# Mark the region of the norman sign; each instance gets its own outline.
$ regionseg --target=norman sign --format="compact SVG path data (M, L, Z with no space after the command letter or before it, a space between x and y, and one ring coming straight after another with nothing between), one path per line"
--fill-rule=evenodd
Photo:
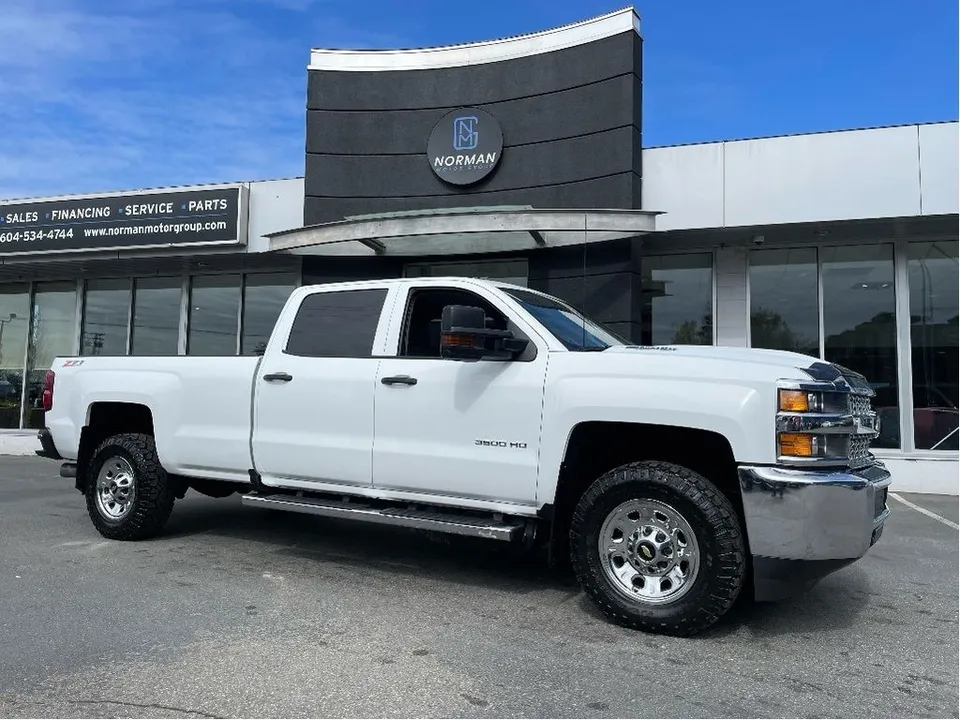
M242 192L240 185L200 190L130 194L61 200L0 204L0 255L67 252L155 247L233 244L240 243Z
M442 180L450 184L465 185L476 183L490 174L499 162L503 147L502 129L496 119L485 111L474 108L463 108L447 114L436 125L430 135L427 146L428 159L433 172Z

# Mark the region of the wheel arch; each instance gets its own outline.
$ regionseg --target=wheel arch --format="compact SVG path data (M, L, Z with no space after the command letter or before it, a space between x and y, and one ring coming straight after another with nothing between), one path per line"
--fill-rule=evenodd
M81 430L78 452L75 485L77 490L84 492L89 464L96 449L104 440L113 435L123 433L140 433L154 437L154 421L152 409L145 404L133 402L103 401L94 401L88 406L85 415L85 423Z
M576 424L571 430L557 477L552 501L541 513L550 523L549 551L551 563L565 562L567 552L567 537L571 516L578 500L592 483L606 472L627 463L647 460L673 463L687 468L705 477L725 495L737 512L745 538L746 536L736 460L730 440L719 432L700 428L648 423L601 421L587 421Z

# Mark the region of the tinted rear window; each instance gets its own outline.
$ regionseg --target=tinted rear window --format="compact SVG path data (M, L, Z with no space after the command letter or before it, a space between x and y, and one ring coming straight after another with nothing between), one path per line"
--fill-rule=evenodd
M312 357L371 357L374 338L387 293L387 289L362 289L337 292L314 293L304 299L296 315L285 350L287 354Z

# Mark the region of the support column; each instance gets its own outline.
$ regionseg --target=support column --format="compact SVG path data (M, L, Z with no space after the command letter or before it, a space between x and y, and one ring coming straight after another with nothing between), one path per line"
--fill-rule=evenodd
M715 326L716 344L722 346L749 347L748 269L747 248L717 248L716 254L715 301Z

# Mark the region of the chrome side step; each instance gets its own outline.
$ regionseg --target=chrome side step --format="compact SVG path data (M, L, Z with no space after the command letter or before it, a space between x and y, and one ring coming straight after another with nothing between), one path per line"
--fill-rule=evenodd
M399 507L378 508L359 502L346 502L333 499L321 499L293 496L248 494L241 497L242 505L330 517L349 519L383 524L505 541L519 540L525 528L522 522L510 523L490 518L474 517L441 510L410 509Z

